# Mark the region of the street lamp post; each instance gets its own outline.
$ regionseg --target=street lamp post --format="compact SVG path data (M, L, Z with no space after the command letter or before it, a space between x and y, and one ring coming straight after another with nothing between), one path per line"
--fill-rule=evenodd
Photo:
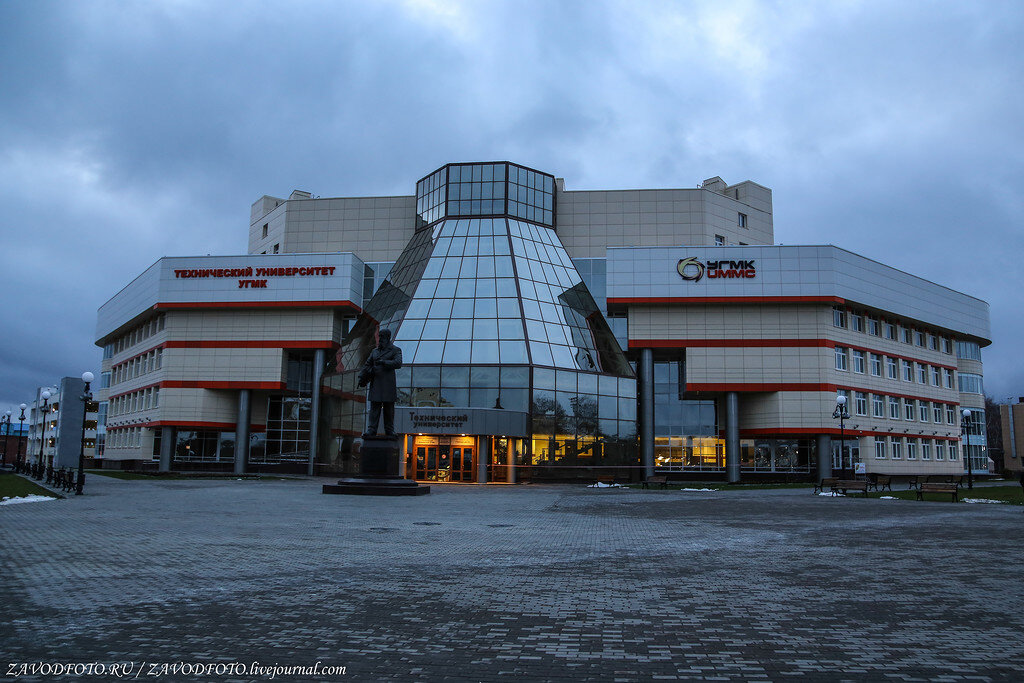
M23 425L26 418L25 413L27 406L24 402L19 405L20 411L20 415L19 419L20 425L17 441L16 462L20 470L22 461L21 446L24 430ZM26 446L26 452L27 450L27 444Z
M41 424L40 447L38 463L38 470L36 473L36 480L42 480L45 475L44 454L45 437L48 402L51 395L48 390L44 390L41 394L42 403L41 410L42 420Z
M6 426L4 437L4 447L2 459L0 461L0 465L6 466L7 452L8 448L7 443L9 439L12 411L7 410L0 419L0 427Z
M963 409L961 423L964 448L963 446L964 457L967 465L967 474L968 488L973 490L973 478L969 447L968 443L971 412L969 409Z
M78 473L76 485L76 495L82 495L84 483L84 446L85 424L88 405L92 400L92 394L90 390L90 385L94 378L93 372L86 372L81 376L85 384L83 393L80 398L83 403L83 410L79 458L78 465Z
M835 419L840 419L840 430L841 434L840 445L840 461L839 463L840 475L842 478L845 467L844 453L845 447L845 420L851 418L846 407L847 397L839 393L836 397L836 406L832 416ZM856 477L853 471L852 457L851 453L851 478Z

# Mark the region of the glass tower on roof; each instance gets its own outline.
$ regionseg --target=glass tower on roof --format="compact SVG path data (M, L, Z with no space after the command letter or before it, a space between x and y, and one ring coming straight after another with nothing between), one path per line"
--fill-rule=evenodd
M513 460L517 467L529 468L534 478L566 475L565 468L630 465L635 458L636 387L634 374L608 324L555 233L555 181L551 175L506 162L446 165L417 182L417 223L415 233L341 345L334 368L324 377L326 448L320 450L330 471L354 471L364 419L365 393L356 387L356 373L374 346L377 329L389 329L403 353L404 367L398 372L399 398L396 407L398 430L410 433L418 416L457 409L461 434L518 439Z

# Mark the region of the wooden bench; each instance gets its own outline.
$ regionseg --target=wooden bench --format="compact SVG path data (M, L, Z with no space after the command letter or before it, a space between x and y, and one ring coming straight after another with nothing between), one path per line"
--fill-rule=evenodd
M815 484L813 494L816 495L823 493L826 489L835 494L835 485L838 480L837 478L822 478L819 484Z
M879 491L887 489L891 491L891 475L870 474L868 481L869 486L872 490Z
M959 482L935 482L927 481L919 485L917 492L917 500L922 501L924 493L947 493L952 495L952 502L958 502L958 498Z
M642 483L642 488L646 489L656 484L663 489L667 488L667 475L654 475L646 478Z
M867 480L837 480L832 489L833 492L840 492L844 495L846 495L848 490L851 491L860 491L864 497L867 497L867 490L868 484Z
M915 489L919 487L919 481L920 477L916 475L908 477L908 490Z

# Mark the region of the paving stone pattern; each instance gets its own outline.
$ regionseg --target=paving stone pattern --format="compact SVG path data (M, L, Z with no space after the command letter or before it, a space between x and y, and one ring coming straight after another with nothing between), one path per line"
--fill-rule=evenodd
M517 676L529 680L1023 680L1024 619L1021 615L1021 507L817 497L805 490L704 492L596 490L575 486L434 486L429 497L401 498L320 495L323 480L265 481L124 481L92 476L85 497L0 508L0 661L6 662L243 662L345 665L349 679L486 681Z

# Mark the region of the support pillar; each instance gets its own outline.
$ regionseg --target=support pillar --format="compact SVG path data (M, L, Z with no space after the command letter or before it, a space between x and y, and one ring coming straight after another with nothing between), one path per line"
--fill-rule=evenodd
M172 426L163 426L161 429L161 445L159 459L159 471L164 472L170 471L176 438L176 429Z
M250 406L251 390L242 388L239 392L238 407L238 414L236 426L236 436L234 470L235 474L244 474L249 454L250 430Z
M817 436L817 453L818 457L817 468L817 475L819 481L823 479L832 477L832 440L830 435L824 434Z
M645 478L654 476L654 369L653 350L648 347L641 349L639 368L640 406L640 454Z
M740 450L738 396L737 392L728 392L725 399L726 403L726 470L728 483L740 483Z
M516 483L515 460L515 454L511 438L508 442L507 467L507 483L512 484Z
M490 458L490 438L486 435L478 437L477 483L487 483L487 464Z
M406 449L400 461L399 472L399 476L403 478L408 478L407 471L408 463L412 457L414 446L414 435L408 435L405 440Z
M312 378L312 393L310 411L309 452L307 471L308 476L314 476L314 465L317 456L321 397L321 382L326 362L325 351L321 349L317 349L314 356Z

